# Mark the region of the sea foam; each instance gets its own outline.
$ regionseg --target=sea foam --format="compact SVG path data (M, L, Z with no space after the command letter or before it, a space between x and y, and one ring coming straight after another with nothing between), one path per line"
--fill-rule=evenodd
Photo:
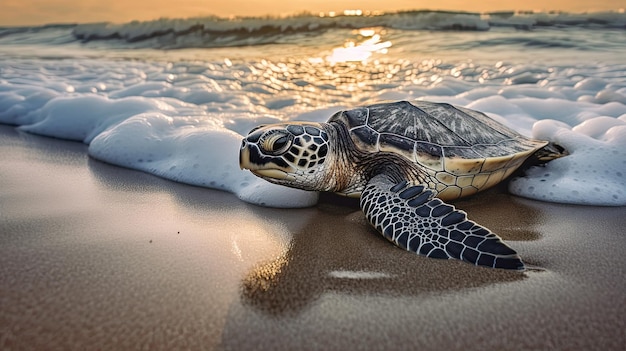
M560 144L569 154L542 167L530 169L525 177L510 182L511 193L540 200L580 204L626 206L626 118L624 65L548 66L541 64L505 64L485 65L463 62L384 62L377 65L348 65L332 67L322 60L273 62L269 60L232 62L144 62L100 59L88 60L20 60L0 61L0 122L17 125L23 131L88 143L91 157L110 163L151 173L175 181L232 192L245 201L265 206L284 207L308 207L317 201L317 194L274 185L238 168L238 152L243 135L256 125L292 120L324 121L336 111L390 99L420 99L453 103L486 112L491 117L526 135ZM538 83L512 79L526 74L540 75ZM345 78L351 75L361 76L360 83Z
M179 182L222 190L234 193L242 200L263 206L278 207L304 207L313 205L317 200L317 193L288 188L272 184L239 169L238 162L238 155L241 142L241 135L226 129L201 123L196 120L185 118L173 118L160 113L153 112L136 115L110 127L93 139L89 147L89 154L97 159L122 166L137 169Z
M568 124L553 120L542 120L533 125L533 136L538 139L549 140L565 148L569 154L565 157L554 160L543 166L537 166L529 169L524 177L516 178L509 183L509 190L515 194L534 199L565 203L594 205L617 206L626 205L626 114L619 118L597 117L588 120L572 128Z

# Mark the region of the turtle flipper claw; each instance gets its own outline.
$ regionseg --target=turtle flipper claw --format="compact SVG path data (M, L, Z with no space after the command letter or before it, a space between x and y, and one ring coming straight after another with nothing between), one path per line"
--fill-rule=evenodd
M433 258L454 258L478 265L496 268L520 270L524 269L524 264L514 250L509 247L496 235L489 230L468 219L466 213L434 197L435 193L422 185L409 186L408 182L395 183L386 175L379 175L370 180L361 195L360 205L370 223L390 241L402 248Z

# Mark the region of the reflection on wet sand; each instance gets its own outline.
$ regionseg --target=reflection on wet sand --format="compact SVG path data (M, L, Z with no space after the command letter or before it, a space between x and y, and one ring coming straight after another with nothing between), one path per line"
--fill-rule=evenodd
M324 294L332 292L348 295L412 297L468 289L495 284L500 284L524 279L525 273L514 272L477 267L455 260L438 260L426 258L396 248L379 235L365 220L357 203L332 195L322 196L316 215L300 232L294 233L292 241L285 255L256 267L248 273L242 282L242 299L244 303L271 315L296 315L304 311ZM516 201L511 201L512 197L498 188L486 193L458 203L472 217L472 213L492 212L491 216L475 216L475 219L500 234L503 239L515 245L515 240L536 240L540 235L533 229L540 217L539 212ZM538 262L528 262L534 266Z
M369 227L355 203L342 205L337 197L325 197L315 209L281 210L247 205L228 193L174 183L146 174L87 160L84 144L22 134L9 127L0 126L0 268L0 349L114 349L265 350L500 350L504 349L621 350L626 343L625 328L626 255L624 209L553 204L515 198L496 190L456 203L473 218L500 234L529 262L546 268L544 272L504 272L472 266L464 263L423 258L395 248Z

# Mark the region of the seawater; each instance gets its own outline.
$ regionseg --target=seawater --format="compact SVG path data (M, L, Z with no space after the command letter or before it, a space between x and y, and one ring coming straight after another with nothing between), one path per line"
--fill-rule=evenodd
M317 202L317 194L272 185L238 168L238 154L241 137L256 125L293 120L323 121L338 110L389 100L418 99L447 102L476 109L526 135L554 142L565 147L570 154L509 183L511 191L518 195L546 201L596 205L626 206L626 14L620 12L581 14L513 13L475 14L459 12L416 11L368 16L325 16L301 15L282 18L237 18L165 19L151 22L109 23L0 28L0 123L18 125L20 130L87 143L92 158L147 172L172 180L232 192L245 201L266 206L289 207L309 206Z

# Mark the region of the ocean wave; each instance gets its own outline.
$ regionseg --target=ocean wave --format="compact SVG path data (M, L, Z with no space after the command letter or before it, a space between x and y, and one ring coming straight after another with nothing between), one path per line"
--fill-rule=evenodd
M300 43L305 40L335 31L374 28L409 31L416 30L441 31L488 31L494 28L507 28L526 31L544 28L605 29L626 30L626 14L622 11L588 13L584 14L555 13L505 12L482 13L431 11L406 11L383 14L352 16L348 15L330 16L303 14L284 17L256 17L234 18L209 17L184 19L161 19L149 21L121 23L56 24L36 27L0 27L0 45L29 44L51 45L70 42L92 44L134 49L139 48L168 49L231 47L271 44ZM525 43L531 46L551 47L554 43ZM557 46L569 44L558 43Z
M485 14L482 17L493 27L511 27L519 29L531 29L545 27L570 27L600 29L604 28L611 29L626 29L626 13L622 10L617 11L612 11L585 13L545 12L526 12L522 11L514 12L496 12Z
M228 19L217 17L211 17L188 19L162 19L144 22L132 22L123 24L101 23L78 25L73 30L73 35L79 40L86 42L101 40L119 40L129 43L151 42L164 48L237 46L276 43L292 38L296 40L303 36L313 36L323 32L338 29L356 29L368 27L378 27L411 30L489 30L489 25L478 14L451 12L432 12L408 12L371 16L327 16L323 17L306 14L281 18L240 18Z
M167 49L199 47L225 47L269 44L301 39L302 36L315 36L328 31L339 29L357 29L369 27L377 27L402 30L461 31L486 31L493 27L506 27L529 30L541 27L565 27L626 29L626 15L622 12L601 12L585 14L506 12L500 12L484 14L461 12L427 11L408 11L367 16L322 16L306 14L280 18L265 17L231 18L210 17L187 19L164 19L142 22L137 21L123 24L101 23L77 25L71 32L76 39L85 42L108 40L115 40L135 45Z

